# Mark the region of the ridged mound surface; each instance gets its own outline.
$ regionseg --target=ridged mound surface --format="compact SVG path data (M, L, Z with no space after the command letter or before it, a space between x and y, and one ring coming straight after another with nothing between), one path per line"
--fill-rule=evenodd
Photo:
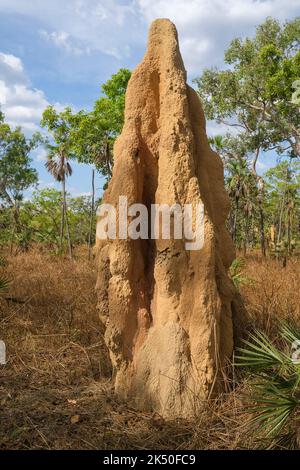
M148 207L152 204L179 204L203 202L205 209L205 224L204 247L197 251L186 251L183 240L97 240L98 279L97 286L100 316L105 328L105 337L115 371L115 387L118 394L131 399L142 409L153 409L167 417L192 415L200 399L222 388L221 370L233 349L233 315L238 315L238 303L236 291L227 273L234 256L234 248L225 227L225 222L229 209L229 201L224 188L223 167L220 157L210 149L205 130L205 119L198 96L186 83L186 73L179 49L176 27L167 18L154 21L150 29L147 52L131 77L126 94L125 123L121 136L117 139L114 150L115 162L112 178L104 195L103 202L110 203L118 209L119 195L127 196L128 204L143 203Z

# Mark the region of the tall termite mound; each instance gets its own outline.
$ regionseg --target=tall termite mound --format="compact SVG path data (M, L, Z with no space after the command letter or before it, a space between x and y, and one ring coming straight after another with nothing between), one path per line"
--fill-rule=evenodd
M205 130L205 119L198 96L186 83L186 73L179 49L176 27L168 19L160 19L153 22L150 30L147 51L141 63L132 74L126 94L125 121L121 136L117 139L114 150L115 161L113 175L102 201L113 205L118 213L119 196L127 196L128 205L141 202L150 210L151 204L204 204L205 212L204 245L201 250L186 251L184 240L164 239L97 240L98 279L97 283L100 317L105 327L105 337L115 372L115 390L119 395L131 399L142 409L153 409L168 417L189 416L195 411L199 398L208 396L221 388L222 368L233 351L233 316L238 314L235 288L226 273L234 257L234 248L224 223L229 210L229 201L224 188L223 167L220 157L210 149Z

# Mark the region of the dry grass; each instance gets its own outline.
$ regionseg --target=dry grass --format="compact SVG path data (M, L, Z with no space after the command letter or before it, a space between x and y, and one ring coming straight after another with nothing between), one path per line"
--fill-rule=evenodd
M290 320L300 324L300 271L299 258L290 259L286 267L282 267L280 263L273 259L266 259L263 262L259 256L253 255L247 259L246 269L248 277L254 280L254 284L243 287L242 291L246 304L247 310L250 315L251 322L255 327L263 330L272 337L276 332L277 319L281 319Z
M95 276L93 263L86 261L85 250L79 250L75 263L47 254L33 252L8 258L7 270L12 282L9 294L14 300L0 300L0 337L7 345L8 364L0 367L0 449L237 449L262 447L262 442L249 437L248 418L244 411L243 396L247 386L247 379L241 379L235 389L216 402L212 401L203 405L203 411L193 422L181 421L166 422L155 414L137 412L115 398L112 389L109 364L96 311L96 300L94 292ZM243 294L251 320L251 326L257 326L276 337L276 318L292 318L300 324L300 268L297 260L291 260L286 268L282 268L273 260L262 262L258 257L252 256L247 261L247 275L254 280L254 284L243 287Z

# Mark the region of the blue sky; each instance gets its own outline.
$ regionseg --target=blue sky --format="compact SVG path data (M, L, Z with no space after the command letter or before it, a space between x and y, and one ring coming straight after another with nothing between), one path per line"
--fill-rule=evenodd
M74 109L91 108L100 91L100 85L121 67L134 68L142 58L145 49L149 24L154 18L169 17L177 26L183 58L190 79L200 74L204 67L222 66L223 53L232 38L253 35L256 26L270 15L283 21L300 15L300 0L211 0L16 0L0 0L0 104L8 122L13 125L22 125L28 135L37 129L43 109L49 104L54 104L59 109L70 104ZM86 165L73 164L74 173L68 182L68 189L74 196L90 192L90 170ZM38 169L41 187L54 184L44 168L45 151L40 149L33 154L34 166ZM275 158L266 155L259 163L262 170L269 166ZM219 133L215 124L209 124L209 133ZM97 187L101 189L102 181L98 178Z

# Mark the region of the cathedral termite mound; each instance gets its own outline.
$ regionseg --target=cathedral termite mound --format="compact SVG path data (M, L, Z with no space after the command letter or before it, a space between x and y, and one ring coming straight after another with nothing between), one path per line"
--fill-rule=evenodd
M233 349L233 321L239 314L239 302L237 293L227 273L234 256L234 247L224 224L229 210L229 201L224 187L223 166L220 157L210 149L206 135L204 114L197 94L186 82L186 73L180 53L176 28L168 19L158 19L151 25L147 51L142 61L132 75L126 93L125 122L121 136L117 139L114 150L115 162L112 177L102 201L114 206L119 217L119 196L126 196L128 204L140 203L150 208L152 204L192 204L203 203L205 212L204 229L204 246L198 250L186 250L184 239L131 239L97 240L98 295L100 316L105 328L105 337L115 372L115 389L118 394L133 401L141 409L154 409L166 417L189 416L195 412L199 398L207 397L222 389L222 370Z

